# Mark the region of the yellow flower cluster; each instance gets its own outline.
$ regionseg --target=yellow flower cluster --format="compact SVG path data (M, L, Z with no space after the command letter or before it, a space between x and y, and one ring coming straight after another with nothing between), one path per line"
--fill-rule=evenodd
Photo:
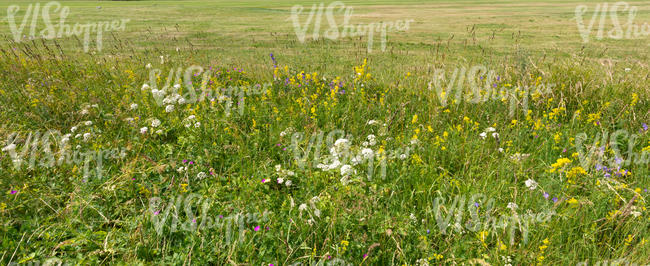
M574 178L578 177L582 175L587 175L587 173L582 167L578 166L570 169L566 174L568 179L567 182L571 184L575 184L575 182Z
M551 165L551 169L549 170L552 174L572 162L570 159L566 158L558 158L556 162Z
M548 247L549 242L548 237L541 242L544 244L539 246L540 254L537 258L538 264L538 265L542 265L542 261L543 262L545 258L544 253L545 255L545 251Z

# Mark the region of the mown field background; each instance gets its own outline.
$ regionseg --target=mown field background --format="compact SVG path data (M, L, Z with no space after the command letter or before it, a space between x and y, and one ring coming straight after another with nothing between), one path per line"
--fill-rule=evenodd
M15 143L21 152L29 132L54 130L72 134L69 146L81 151L124 150L126 156L103 160L103 178L83 179L83 164L72 163L46 167L14 167L9 151L0 151L0 262L27 264L57 258L72 264L175 265L308 265L341 261L355 265L533 265L569 265L587 261L623 260L640 264L650 263L649 220L646 202L650 170L648 162L626 165L608 174L595 166L582 168L575 138L585 132L587 146L605 146L604 158L614 158L610 141L595 142L597 137L623 129L638 136L632 146L635 152L650 151L647 125L650 121L649 36L620 40L610 39L582 41L574 17L576 5L587 4L592 11L597 1L343 1L354 8L351 24L414 19L408 32L388 32L387 49L381 52L377 35L372 53L368 53L366 37L298 41L290 18L292 5L301 4L307 13L313 1L60 1L71 9L68 24L130 19L124 31L104 34L102 51L85 52L76 38L14 42L6 16L8 6L18 4L24 11L32 1L1 1L0 46L0 146L5 147L14 132L23 138ZM345 183L339 170L325 171L312 167L300 168L292 144L292 132L304 132L300 152L308 148L309 135L344 130L356 152L371 133L378 141L371 148L378 158L404 147L413 148L406 158L387 158L385 178L365 179L365 165ZM242 113L231 112L222 101L177 104L171 113L157 103L143 84L151 85L150 70L160 68L159 89L170 70L195 65L214 70L208 87L219 92L220 88L272 83L266 92L246 95ZM511 100L500 97L478 103L463 101L442 105L436 91L428 88L436 68L451 74L457 68L483 65L499 74L498 89L555 84L551 92L529 96L527 113L519 100L511 116ZM479 209L480 220L514 214L508 203L517 203L517 213L555 211L548 221L516 226L513 242L507 229L441 232L435 213L450 214L451 202L437 210L435 198L469 197L477 192L494 201L494 209ZM150 200L156 197L167 203L189 195L201 195L201 203L191 205L200 225L205 202L209 217L271 212L261 220L200 230L156 231ZM649 1L627 1L638 8L635 24L650 23ZM630 138L617 139L626 159ZM479 137L492 126L499 136ZM34 152L37 162L49 154L41 149ZM276 184L277 177L293 181L291 186ZM534 179L539 185L531 191L524 181ZM179 209L180 224L192 219ZM472 220L471 211L464 210L461 221ZM276 164L296 175L276 171ZM321 148L324 154L331 148L323 141ZM90 133L88 141L74 135ZM518 161L517 154L530 154Z

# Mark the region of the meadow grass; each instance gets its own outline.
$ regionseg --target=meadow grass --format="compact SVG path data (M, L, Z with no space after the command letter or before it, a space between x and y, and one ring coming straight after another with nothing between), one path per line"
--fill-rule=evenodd
M72 10L67 23L130 19L124 30L104 34L102 50L85 52L75 37L15 42L5 17L0 27L5 36L0 45L0 145L4 148L0 155L0 261L7 263L43 262L55 258L74 264L279 265L330 263L381 265L506 265L562 265L620 260L641 264L650 263L649 215L645 206L650 170L647 160L624 164L614 159L650 153L649 121L648 36L632 39L582 41L573 18L575 7L585 2L541 1L345 1L355 9L352 24L414 19L409 31L388 33L387 49L368 52L366 38L319 39L299 42L289 17L294 1L61 1ZM456 99L453 86L435 87L435 70L443 70L447 78L456 70L478 65L494 71L499 77L479 92L463 86L461 96L479 93L485 100ZM199 65L211 74L191 75L193 89L210 91L210 99L179 103L168 87L165 104L159 104L151 89L161 90L171 70L184 70ZM638 7L637 24L650 21L650 4L641 0L628 2ZM84 169L84 158L73 151L89 154L116 151L122 155L89 160L90 170ZM31 144L50 129L61 133L48 144ZM349 172L339 165L327 171L322 165L333 164L332 147ZM362 156L370 150L372 159L353 164L345 155ZM548 91L525 91L524 87L554 84ZM183 82L177 92L184 97L192 88ZM71 159L58 161L61 150L70 150ZM599 164L583 164L587 159L607 159ZM617 129L629 132L610 142ZM1 0L0 11L16 2ZM549 216L531 220L525 218L540 213ZM315 1L299 1L307 10ZM24 11L30 1L18 3ZM58 163L48 165L52 154Z

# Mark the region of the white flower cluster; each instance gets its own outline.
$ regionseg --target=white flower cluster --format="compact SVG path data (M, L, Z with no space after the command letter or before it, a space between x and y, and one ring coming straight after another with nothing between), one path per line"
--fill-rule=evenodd
M74 138L77 139L82 138L84 142L88 142L91 139L92 135L90 132L87 132L82 134L80 133L75 134ZM74 126L70 128L71 133L74 133L79 130L79 126ZM81 124L81 125L90 126L94 125L92 121L86 121L82 123ZM72 135L73 134L67 134L65 136L64 134L63 140L64 138L67 143Z
M151 121L151 126L152 130L155 128L159 127L161 125L161 121L159 119L155 118L154 117ZM147 134L149 131L149 127L145 126L140 128L140 134ZM157 134L161 134L163 133L163 129L159 129L154 132ZM126 120L130 122L132 122L135 120L132 118L127 118Z
M516 162L519 162L529 157L531 155L529 154L522 154L517 152L517 153L514 154L510 156L510 159Z
M159 90L157 89L151 89L151 93L155 99L162 99L162 102L165 106L165 112L169 113L173 112L175 108L174 105L177 104L181 105L187 103L187 100L182 96L176 92L181 88L181 84L175 84L169 96L168 93L164 88ZM143 84L142 91L150 89L150 86L147 84ZM132 110L137 108L137 104L132 104L131 107Z
M484 140L486 139L488 133L491 133L492 137L499 143L499 135L496 131L496 129L492 127L488 127L485 131L479 134L480 138ZM497 150L500 152L504 152L504 149L500 147Z
M499 134L497 133L495 128L491 127L487 127L485 131L479 134L479 136L483 139L485 139L486 138L488 133L492 133L492 136L496 139L500 138L499 137Z
M283 184L288 187L292 186L292 181L287 177L295 177L295 173L292 171L284 169L282 169L281 164L280 166L279 164L275 166L276 173L278 174L279 178L277 178L277 183L279 184Z
M527 187L531 190L535 190L537 188L538 184L535 180L531 179L529 179L525 181L525 183L526 187Z
M207 177L207 174L204 172L199 172L197 175L197 179L202 180Z
M280 137L283 137L289 134L291 134L295 132L295 129L293 127L289 127L280 133Z
M299 212L299 217L302 217L303 213L303 212L307 212L310 218L306 221L310 226L314 224L315 220L314 216L320 218L321 212L316 206L316 204L319 200L318 196L314 196L306 203L300 204L298 208ZM293 201L293 199L291 199L292 207L294 206ZM312 212L309 211L311 210ZM312 214L313 211L313 216Z
M183 125L187 128L193 127L192 126L192 125L196 128L200 127L201 125L202 124L198 121L196 121L196 116L194 115L190 115L185 120L185 124Z

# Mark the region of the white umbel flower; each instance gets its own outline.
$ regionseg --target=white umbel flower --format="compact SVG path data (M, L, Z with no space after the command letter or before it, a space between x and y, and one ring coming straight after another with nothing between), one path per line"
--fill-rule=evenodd
M161 98L165 96L165 92L162 90L153 89L151 92L152 92L152 95L156 98Z
M347 148L349 145L349 141L346 139L338 139L337 141L336 139L334 146L338 148Z
M350 175L353 171L353 170L351 165L343 165L340 170L342 176L346 176Z
M335 160L335 161L331 163L328 167L328 169L335 169L340 167L341 165L340 161L339 160Z
M133 110L137 109L138 108L138 104L134 103L133 102L130 106L130 109Z
M361 152L363 156L365 159L369 159L373 157L374 155L374 154L373 150L368 148L363 148Z
M200 172L197 174L197 178L200 180L201 180L207 177L207 174L204 172Z
M478 135L482 138L480 139L485 139L487 137L487 133L485 132L483 132Z
M156 119L154 119L151 124L152 127L154 128L160 126L161 122L160 120Z
M172 105L167 105L165 109L166 112L169 113L174 111L174 106Z
M376 144L376 139L375 135L372 134L367 136L368 142L368 144L372 146Z
M526 187L527 187L531 190L535 190L537 188L538 184L535 180L529 179L525 181L525 183Z
M148 130L148 127L143 127L140 129L140 133L142 134L146 134Z

